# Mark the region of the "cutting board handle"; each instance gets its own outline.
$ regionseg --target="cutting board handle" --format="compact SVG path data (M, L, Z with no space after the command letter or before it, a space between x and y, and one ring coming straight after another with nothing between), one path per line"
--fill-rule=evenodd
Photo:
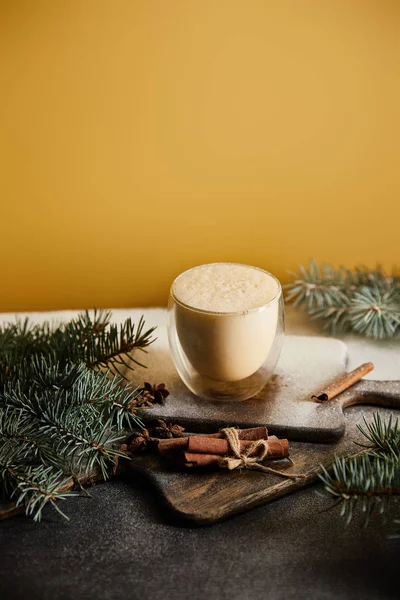
M384 381L363 379L344 392L337 396L337 400L343 408L358 404L369 404L390 407L400 408L400 380L392 380Z

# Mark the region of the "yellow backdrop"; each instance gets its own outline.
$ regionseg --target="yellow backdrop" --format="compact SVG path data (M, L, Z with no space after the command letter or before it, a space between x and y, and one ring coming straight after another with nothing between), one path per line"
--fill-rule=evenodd
M169 283L180 271L196 264L214 261L237 261L265 267L284 280L287 271L311 257L336 263L399 264L400 198L399 40L400 4L397 0L64 0L0 0L0 152L1 228L0 243L1 277L0 310L165 304Z

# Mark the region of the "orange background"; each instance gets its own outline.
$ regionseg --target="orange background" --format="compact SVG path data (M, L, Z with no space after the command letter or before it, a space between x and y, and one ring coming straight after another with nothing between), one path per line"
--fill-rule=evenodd
M286 271L313 257L339 264L399 264L400 197L399 41L400 3L395 0L280 0L116 0L39 1L0 0L0 106L1 276L0 311L101 306L165 305L170 281L181 271L196 264L224 260L255 264L287 280Z

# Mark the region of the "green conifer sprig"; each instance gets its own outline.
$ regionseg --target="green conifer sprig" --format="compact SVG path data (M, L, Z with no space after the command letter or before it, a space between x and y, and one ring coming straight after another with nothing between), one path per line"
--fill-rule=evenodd
M400 455L400 424L398 418L394 418L393 413L385 422L378 411L373 416L373 420L369 424L364 418L365 427L357 426L359 430L370 444L357 444L374 451L374 455L379 453L382 456L391 456L395 459L399 459Z
M320 477L328 494L341 505L341 515L346 517L347 524L351 521L356 506L360 506L365 515L365 524L367 525L375 509L382 513L387 509L389 503L395 499L400 493L400 428L399 421L392 416L385 422L378 413L374 413L372 422L365 421L365 427L358 427L368 443L362 444L366 449L365 453L348 457L335 457L331 472L322 466L323 471Z
M141 426L140 415L132 403L141 391L128 383L118 373L122 365L131 369L133 363L139 364L135 352L145 350L152 341L153 328L145 330L142 318L136 328L129 318L119 326L110 324L110 312L95 311L93 317L87 312L67 324L53 327L48 324L32 325L27 321L13 323L0 327L0 496L3 501L12 500L18 505L23 505L26 513L39 520L45 505L49 503L61 512L56 502L71 494L72 482L97 471L106 479L118 456L125 455L117 449L124 434L124 427Z
M328 265L319 266L315 261L311 260L308 268L301 266L298 273L292 273L294 281L285 286L287 301L302 307L312 320L316 320L322 329L331 333L353 332L377 339L391 337L400 333L400 275L388 276L382 268L372 270L362 267L357 267L353 271L343 268L335 269Z

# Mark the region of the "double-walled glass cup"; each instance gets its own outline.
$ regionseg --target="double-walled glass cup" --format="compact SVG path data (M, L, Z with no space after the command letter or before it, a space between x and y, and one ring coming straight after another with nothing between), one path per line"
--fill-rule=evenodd
M262 306L248 310L232 312L216 312L200 309L185 303L174 293L174 284L189 271L182 273L173 283L170 293L168 311L168 333L171 352L178 374L189 389L200 398L212 400L238 401L247 399L257 394L265 385L272 376L283 345L284 327L284 313L281 284L273 275L265 271L258 269L272 280L271 284L276 292L271 299ZM246 267L250 269L257 269L256 267Z

